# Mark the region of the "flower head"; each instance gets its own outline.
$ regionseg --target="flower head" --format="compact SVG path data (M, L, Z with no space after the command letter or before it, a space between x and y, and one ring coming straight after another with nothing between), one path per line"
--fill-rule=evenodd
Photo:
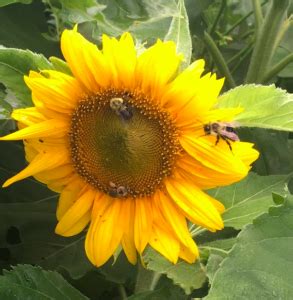
M32 175L60 195L57 211L56 233L65 236L78 235L89 223L85 246L87 256L94 265L99 266L105 263L121 244L130 263L136 263L137 253L141 254L149 244L172 262L176 263L179 257L191 263L198 257L198 249L188 230L186 219L211 231L221 230L224 225L220 214L225 210L222 204L205 193L204 189L231 184L246 176L251 164L258 156L258 152L252 148L253 144L241 142L231 136L231 120L241 109L216 109L217 98L224 81L209 73L203 76L204 60L197 60L181 73L177 70L183 58L177 54L175 43L158 41L139 56L136 52L132 37L126 32L119 40L103 35L103 50L99 49L84 38L75 30L64 30L61 40L62 51L71 71L71 75L52 70L44 70L39 73L31 71L24 81L31 90L34 107L14 110L12 116L18 123L19 130L0 139L5 140L24 140L26 158L29 164L25 169L5 182L4 187ZM218 124L218 130L211 130L213 124Z

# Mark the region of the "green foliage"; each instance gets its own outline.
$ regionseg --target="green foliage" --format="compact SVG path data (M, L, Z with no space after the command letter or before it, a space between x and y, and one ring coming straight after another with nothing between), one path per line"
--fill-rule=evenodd
M28 265L19 265L14 267L12 271L4 271L4 275L0 277L0 295L1 299L19 300L26 299L36 300L43 299L50 299L63 300L65 299L75 300L89 299L84 296L77 290L70 285L63 279L61 275L55 272L47 271L42 270L40 267L35 267Z
M179 16L174 16L170 25L169 31L168 32L165 37L165 40L171 40L175 42L177 47L176 49L178 53L182 53L184 56L184 60L182 64L182 68L183 68L187 67L190 63L192 49L188 18L185 6L184 5L184 1L182 0L178 0L179 14Z
M217 299L291 299L293 296L293 289L291 283L293 279L292 265L293 229L293 203L291 198L282 206L271 208L268 213L261 216L255 219L252 225L247 226L240 234L237 242L228 256L221 264L212 281L211 290L206 300Z
M285 196L288 194L287 184L291 176L267 176L263 177L252 173L241 182L225 187L218 188L210 191L209 192L212 196L219 200L224 204L226 209L223 215L224 222L226 227L233 227L236 229L242 229L247 224L251 223L254 218L267 211L270 206L274 204L272 196L272 192Z
M131 32L140 48L147 47L159 39L176 41L177 52L184 54L183 69L194 59L205 58L207 70L229 78L230 86L235 84L239 87L228 91L227 78L219 108L242 106L245 110L236 117L240 140L254 142L261 155L253 168L253 172L242 182L208 191L227 207L223 217L227 228L214 234L198 227L192 230L201 253L201 259L192 265L181 261L175 266L149 247L141 256L148 271L154 271L160 280L152 282L151 290L135 294L137 267L129 264L123 252L100 268L94 268L85 256L84 247L84 233L72 238L64 238L55 234L57 195L32 178L17 183L11 187L0 189L0 266L2 270L13 265L29 263L60 272L77 290L72 287L57 273L26 265L20 265L0 277L0 299L87 299L83 294L93 299L122 299L126 297L135 300L145 299L182 300L193 298L221 299L292 299L291 249L293 208L290 193L293 165L293 146L292 142L293 112L292 95L284 91L292 92L292 19L286 17L293 8L287 8L287 2L275 0L254 1L260 8L258 14L250 1L218 0L141 0L88 0L84 1L52 0L35 1L27 0L0 0L0 132L1 136L15 130L15 123L9 119L12 108L32 106L30 91L22 78L31 70L54 69L71 75L67 64L63 61L59 46L60 37L63 30L78 24L78 30L94 43L100 45L102 33L117 37L126 31ZM26 166L22 144L18 142L0 143L0 184ZM271 2L278 6L278 30L272 31L263 25ZM258 60L253 64L251 57L262 57L262 45L256 48L256 41L266 41L273 46L265 51L268 60L262 58L262 73L258 69ZM243 85L245 81L252 82L247 74L248 68L258 70L257 82L269 82L275 84L269 86L253 85Z
M284 90L277 88L273 85L269 86L253 85L244 85L233 89L221 96L219 103L219 108L236 107L241 107L245 110L234 118L239 122L240 126L255 127L288 131L293 131L293 98L292 94L287 94Z
M19 1L1 0L2 8L0 4L0 17L1 21L0 34L0 45L13 48L19 48L24 50L29 49L32 51L44 54L47 57L53 55L60 56L59 45L56 40L47 39L45 34L48 30L47 20L45 17L45 7L41 1L28 1L30 0ZM14 2L15 4L3 6ZM33 2L29 5L27 5L28 2ZM50 36L49 31L46 36Z
M0 81L13 94L5 100L13 107L16 108L23 107L32 106L30 89L25 85L23 76L28 74L30 70L34 70L38 71L44 69L51 69L52 67L50 63L46 59L43 55L34 53L28 50L24 50L9 48L0 48Z
M31 0L0 0L0 7L3 7L10 4L17 3L29 4L33 1Z
M173 282L183 288L187 294L191 293L193 289L197 289L201 287L205 281L205 275L199 263L189 264L183 261L181 261L174 265L168 261L163 257L151 248L149 247L144 253L143 260L146 265L147 269L157 272L161 274L166 274L167 277L173 280Z

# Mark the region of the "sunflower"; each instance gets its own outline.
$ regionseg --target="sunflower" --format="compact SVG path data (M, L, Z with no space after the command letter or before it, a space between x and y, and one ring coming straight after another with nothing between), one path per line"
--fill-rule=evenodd
M221 215L225 207L206 193L205 189L227 185L240 180L247 175L251 164L259 155L250 143L236 141L226 142L221 138L215 146L217 137L204 131L204 124L215 122L231 122L242 108L216 109L217 98L224 81L209 73L203 76L204 60L197 60L184 70L178 71L183 57L176 53L176 45L172 42L163 42L159 40L141 54L137 54L132 36L125 32L119 40L102 35L102 50L88 41L75 29L62 32L61 48L71 72L67 74L54 70L31 71L24 79L32 94L33 107L13 110L12 116L18 123L18 131L1 138L1 140L23 140L28 166L4 183L4 187L27 177L32 176L60 195L58 204L56 233L66 237L78 234L89 225L86 236L85 249L89 260L96 266L101 266L117 251L122 247L129 261L134 264L147 246L151 246L175 264L179 258L191 263L199 256L198 249L188 230L187 220L212 231L220 230L224 227Z

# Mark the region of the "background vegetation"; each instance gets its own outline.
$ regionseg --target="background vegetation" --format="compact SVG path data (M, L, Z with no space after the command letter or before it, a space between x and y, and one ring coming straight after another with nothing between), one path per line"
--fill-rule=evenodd
M191 265L181 262L174 266L150 248L145 251L143 257L147 270L141 271L127 262L123 253L101 268L93 268L84 255L84 234L71 238L64 238L54 234L57 195L32 178L19 182L8 188L0 190L0 268L3 274L0 278L0 299L122 299L189 299L193 298L220 299L293 299L293 199L291 195L293 167L293 100L291 94L293 87L293 54L292 1L286 0L166 0L19 0L0 0L0 131L1 136L17 128L9 116L13 108L31 106L30 92L23 82L23 75L32 70L48 68L66 71L67 66L60 60L59 38L63 29L79 24L79 31L99 46L102 32L116 37L128 30L135 36L138 47L149 47L157 38L174 40L186 59L185 65L198 58L205 58L208 70L226 77L224 94L221 98L220 107L240 105L247 109L239 117L239 134L242 140L254 142L261 155L253 168L253 172L242 182L227 187L210 190L211 194L224 203L227 209L223 216L226 228L215 235L192 225L190 229L200 247L201 261ZM0 184L26 165L21 142L0 142ZM262 84L271 86L256 86L251 84Z

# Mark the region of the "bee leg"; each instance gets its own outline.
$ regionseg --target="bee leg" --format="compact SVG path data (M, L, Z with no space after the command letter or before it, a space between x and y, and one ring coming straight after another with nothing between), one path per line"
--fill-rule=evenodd
M220 139L220 135L217 135L215 146L219 143Z
M233 153L231 143L226 137L222 136L222 139L226 142L229 147L230 151Z

